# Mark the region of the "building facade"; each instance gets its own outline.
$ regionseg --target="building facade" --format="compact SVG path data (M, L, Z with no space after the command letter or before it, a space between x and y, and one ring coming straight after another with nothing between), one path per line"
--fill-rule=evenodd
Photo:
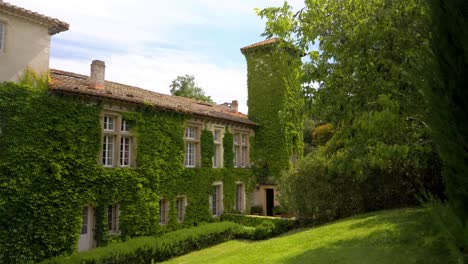
M50 40L52 35L68 30L69 26L67 23L17 7L0 0L0 81L15 81L21 76L24 69L29 68L38 74L47 73L49 66Z
M253 206L261 208L261 215L272 215L274 206L278 206L277 178L301 156L302 128L297 108L301 106L299 79L300 57L289 48L282 48L283 42L277 39L268 40L242 48L248 64L249 116L238 112L237 101L218 105L181 97L162 94L123 84L105 80L105 61L92 60L89 76L48 68L50 36L68 29L68 24L0 1L0 81L16 80L27 67L38 73L49 72L50 82L48 91L27 91L18 93L18 98L0 98L0 140L3 158L0 168L3 177L18 184L16 191L5 189L11 199L8 203L0 203L0 210L19 219L17 223L9 223L6 229L23 230L21 240L3 246L12 254L21 244L36 243L44 257L74 250L83 251L105 244L110 240L143 235L150 235L214 220L226 212L248 214ZM27 178L34 188L22 188L17 179ZM10 210L10 208L26 204L38 210ZM31 201L22 196L26 193L38 199ZM29 226L40 226L41 232L32 231ZM271 64L271 60L284 61L283 65ZM35 40L20 42L27 37ZM294 73L286 76L285 71Z

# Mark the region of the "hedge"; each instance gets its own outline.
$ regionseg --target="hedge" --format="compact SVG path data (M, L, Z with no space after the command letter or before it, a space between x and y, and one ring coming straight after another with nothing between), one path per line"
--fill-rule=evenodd
M109 246L95 249L87 252L76 253L70 256L63 256L55 257L44 261L41 263L76 263L91 264L104 263L108 264L127 263L153 263L163 261L175 256L181 255L229 240L233 238L240 228L239 224L231 222L216 222L218 223L205 224L192 228L182 229L172 232L164 234L158 237L154 236L141 237L128 240L128 241L111 244Z
M243 226L236 235L236 238L256 240L260 240L270 238L284 233L297 227L297 222L293 219L278 218L266 217L252 216L237 214L223 214L222 221L228 221L237 223Z

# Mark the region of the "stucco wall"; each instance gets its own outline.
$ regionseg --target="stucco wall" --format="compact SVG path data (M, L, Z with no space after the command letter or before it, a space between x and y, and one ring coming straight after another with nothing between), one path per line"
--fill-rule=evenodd
M38 73L46 73L49 68L50 35L48 33L48 28L25 19L5 14L0 12L0 22L4 23L4 50L0 52L0 81L15 80L21 75L24 69L28 67Z

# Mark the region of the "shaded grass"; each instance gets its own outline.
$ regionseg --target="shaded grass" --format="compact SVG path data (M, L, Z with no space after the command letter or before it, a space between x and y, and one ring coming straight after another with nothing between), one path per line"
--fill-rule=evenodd
M398 209L400 210L385 211L357 216L332 223L323 226L295 231L267 241L255 242L237 240L226 242L210 248L194 252L171 260L166 263L450 263L455 261L451 258L444 238L438 236L428 209Z

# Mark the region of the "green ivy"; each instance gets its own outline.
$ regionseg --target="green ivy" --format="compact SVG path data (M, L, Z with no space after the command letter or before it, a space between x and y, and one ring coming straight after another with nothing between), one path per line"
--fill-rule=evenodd
M104 107L99 101L77 97L52 95L44 88L38 89L26 84L0 83L0 263L33 263L52 256L74 252L80 235L82 206L89 204L96 208L96 224L95 237L98 245L105 245L110 241L145 235L154 235L204 222L215 221L209 209L209 196L212 192L212 183L223 180L225 212L232 212L234 207L237 181L245 182L247 192L253 191L255 183L250 169L232 169L232 134L226 133L224 139L226 168L216 169L211 168L211 158L213 154L213 134L203 130L201 140L202 168L188 169L184 167L184 146L183 135L188 117L179 113L159 111L150 105L144 105L134 111L121 114L130 121L137 144L136 168L105 168L96 164L100 149L101 134L100 115ZM119 225L121 233L119 238L108 234L107 219L107 207L113 203L118 203L121 211ZM163 227L159 223L159 201L162 197L170 201L169 223ZM188 203L184 223L177 223L176 198L185 194Z
M214 139L213 132L208 130L203 130L201 134L200 140L201 142L201 146L203 146L201 150L201 155L202 167L205 168L211 168L213 165L212 158L214 154Z
M303 154L303 140L304 100L302 94L300 81L302 64L299 53L284 42L280 42L268 45L245 50L243 52L246 58L248 66L248 96L249 118L259 125L254 140L250 143L256 147L253 153L255 173L259 181L266 182L271 175L275 178L280 176L282 172L291 168L290 158L295 151L299 159Z
M224 151L224 167L227 168L233 168L234 164L234 149L233 134L228 132L227 131L224 135L223 141Z

